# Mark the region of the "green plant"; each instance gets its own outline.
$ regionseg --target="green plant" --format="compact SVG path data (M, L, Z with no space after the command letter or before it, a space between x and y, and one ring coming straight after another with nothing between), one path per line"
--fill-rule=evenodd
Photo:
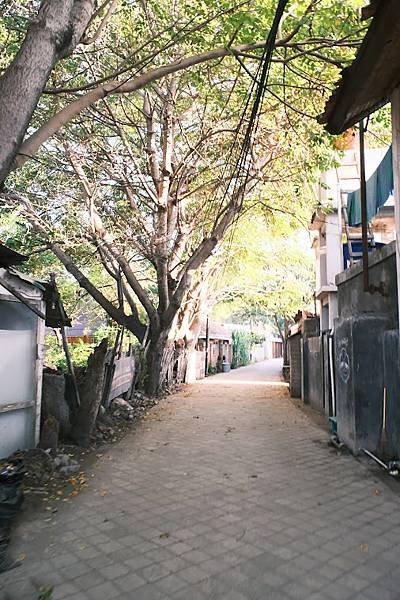
M235 368L249 364L250 360L250 350L252 343L252 334L236 330L232 332L232 360L231 367Z
M51 365L65 371L67 370L67 364L65 355L62 346L58 341L56 337L52 335L45 336L45 363ZM77 343L69 345L70 352L73 364L77 367L86 367L88 359L94 348L94 344L89 344L82 341L77 342Z
M250 332L250 341L251 345L254 345L261 344L265 341L266 337L265 334L259 334L254 332Z
M53 596L53 587L51 586L44 586L39 589L39 593L38 600L52 600Z

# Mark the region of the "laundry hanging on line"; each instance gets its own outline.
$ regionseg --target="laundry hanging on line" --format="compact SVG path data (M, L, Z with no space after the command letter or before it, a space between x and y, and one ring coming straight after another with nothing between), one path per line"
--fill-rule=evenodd
M392 145L390 147L376 170L366 182L367 216L368 223L376 215L379 209L387 200L393 192L394 185L393 178ZM348 194L347 199L348 222L350 226L359 226L361 223L361 191L359 189Z

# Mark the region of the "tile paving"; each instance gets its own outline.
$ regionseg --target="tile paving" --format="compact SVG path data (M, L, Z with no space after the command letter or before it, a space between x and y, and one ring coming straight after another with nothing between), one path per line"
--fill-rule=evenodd
M348 455L340 455L327 445L328 435L309 414L299 409L290 399L279 375L280 361L272 360L200 381L158 405L126 438L107 451L93 467L89 489L67 503L60 502L59 510L49 521L49 513L44 511L24 517L15 532L12 551L27 553L22 567L0 576L0 600L37 600L39 586L54 586L53 600L211 600L398 600L400 596L400 494L395 485L388 486L365 462Z

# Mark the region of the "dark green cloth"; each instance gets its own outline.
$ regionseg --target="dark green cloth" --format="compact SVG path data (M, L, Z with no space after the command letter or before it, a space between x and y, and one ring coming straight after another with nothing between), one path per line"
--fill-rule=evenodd
M376 170L366 183L367 211L368 223L377 214L379 207L385 203L393 191L394 186L393 179L392 147L390 147L380 164ZM361 198L360 189L348 194L347 201L348 222L350 226L357 226L361 224Z

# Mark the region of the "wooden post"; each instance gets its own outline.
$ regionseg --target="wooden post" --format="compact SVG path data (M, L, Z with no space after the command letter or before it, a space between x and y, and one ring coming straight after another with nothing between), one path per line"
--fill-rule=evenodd
M396 253L397 275L397 287L400 291L400 86L394 92L391 99L392 115L392 133L393 155L394 192L395 214L396 236ZM399 317L400 315L400 294L398 294L399 302Z

